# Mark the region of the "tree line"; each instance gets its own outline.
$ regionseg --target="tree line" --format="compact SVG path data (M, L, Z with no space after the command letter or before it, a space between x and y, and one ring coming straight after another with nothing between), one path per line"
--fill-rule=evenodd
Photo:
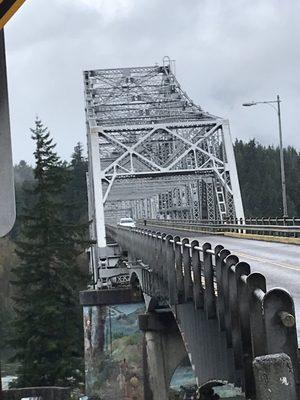
M236 140L234 147L243 203L246 217L283 217L280 160L279 148L275 148L272 146L263 146L253 139L246 143L240 140ZM288 213L290 217L300 217L300 152L293 147L288 146L284 151L285 172L286 178Z
M245 213L246 217L279 217L283 216L279 149L272 146L264 146L253 139L247 142L236 140L234 144L234 148L239 179ZM63 195L65 200L69 205L69 216L75 221L87 221L87 202L86 173L88 168L82 145L78 143L75 147L70 163L63 164L72 176ZM300 217L300 152L289 146L284 151L288 207L289 217ZM26 188L34 182L33 168L24 161L15 166L15 179L17 210L17 218L15 226L9 237L13 239L17 238L20 227L20 215L26 203ZM75 200L76 207L71 207Z

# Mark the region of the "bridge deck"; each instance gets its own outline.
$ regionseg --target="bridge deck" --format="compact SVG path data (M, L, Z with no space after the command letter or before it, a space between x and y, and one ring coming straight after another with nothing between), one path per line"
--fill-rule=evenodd
M280 287L288 290L294 299L295 305L296 317L298 322L297 327L298 339L300 339L300 292L299 288L300 270L300 246L296 245L276 243L266 242L254 240L233 238L215 235L202 235L198 233L189 233L185 231L166 229L163 231L171 234L175 234L192 239L197 239L201 243L209 242L214 246L218 244L222 244L226 248L239 257L243 261L248 262L251 266L252 272L259 272L265 275L267 282L267 288L270 289L276 287Z

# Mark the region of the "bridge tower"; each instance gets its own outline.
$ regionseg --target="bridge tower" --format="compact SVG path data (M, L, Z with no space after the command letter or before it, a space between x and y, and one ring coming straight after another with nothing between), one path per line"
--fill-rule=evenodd
M224 221L228 217L243 218L244 215L229 124L227 120L211 115L193 102L177 80L174 71L174 64L166 56L162 64L153 66L94 70L84 72L85 104L89 161L88 184L90 218L92 222L91 229L91 237L98 242L91 256L95 273L101 265L106 266L114 253L106 242L105 223L116 224L121 217L146 218L188 218Z

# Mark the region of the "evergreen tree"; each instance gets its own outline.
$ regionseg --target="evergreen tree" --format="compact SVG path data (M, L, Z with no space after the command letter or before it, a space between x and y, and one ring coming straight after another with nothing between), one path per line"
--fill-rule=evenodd
M17 261L17 257L14 251L15 247L14 243L7 237L0 239L0 360L6 360L11 356L11 352L6 343L11 334L11 320L13 316L13 305L11 300L12 292L12 288L10 282L12 275L12 268L16 265Z
M32 197L32 206L26 208L26 213L22 216L21 239L17 244L18 248L17 253L21 261L20 265L14 270L15 279L13 283L16 287L18 293L15 297L16 311L16 318L14 322L14 336L11 342L16 351L15 358L19 363L17 386L57 385L69 384L69 378L78 379L82 354L82 329L81 312L78 303L78 291L86 287L86 281L79 269L77 263L77 258L84 250L88 244L85 240L86 226L72 223L67 223L64 217L66 206L63 196L65 187L68 179L65 167L58 157L48 129L43 127L42 121L36 119L32 137L36 143L34 176L35 180L34 187L28 190L27 195Z
M67 185L65 195L65 199L68 204L67 216L66 216L68 220L76 223L80 221L88 221L87 193L86 176L88 168L88 164L86 158L84 157L82 144L78 142L74 149L68 168L69 177L69 181Z
M26 201L28 201L26 194L28 189L32 188L34 181L33 168L27 164L23 159L14 167L14 180L15 184L16 204L16 221L12 230L9 234L9 237L15 241L20 233L20 219L19 217L22 213L22 211L26 204Z

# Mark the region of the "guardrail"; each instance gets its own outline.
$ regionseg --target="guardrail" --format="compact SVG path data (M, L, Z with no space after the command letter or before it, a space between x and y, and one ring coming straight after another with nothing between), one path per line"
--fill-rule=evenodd
M300 225L280 225L272 224L264 225L258 222L257 224L244 224L242 220L236 223L216 221L207 221L203 222L195 220L162 220L158 219L152 220L147 219L138 221L142 225L146 225L162 227L170 227L187 230L188 229L195 231L213 233L234 232L248 234L265 235L287 237L300 238ZM295 222L299 222L295 218Z
M288 218L290 217L265 217L259 218L249 217L251 218L241 219L239 221L240 223L254 225L254 224L259 225L300 225L300 218L294 217ZM232 222L236 222L236 218L235 221L230 221Z
M255 217L244 218L227 218L226 221L217 219L218 220L196 219L172 219L172 221L186 221L190 223L213 224L224 224L225 222L229 224L238 224L242 225L246 224L253 225L281 225L286 226L300 225L300 218L296 217L259 217L261 218ZM168 219L163 219L163 221L168 221Z
M192 301L196 309L203 309L208 319L214 318L218 320L220 330L226 332L227 346L233 348L235 367L237 371L241 371L242 386L248 399L255 395L255 382L252 365L254 358L269 354L286 353L291 359L295 381L299 388L300 378L296 323L293 299L287 291L278 288L266 291L266 278L261 273L251 273L250 265L242 261L235 255L221 245L212 248L210 243L199 244L197 240L191 241L167 234L145 229L107 226L107 232L128 254L128 259L131 264L142 266L142 284L144 292L152 296L164 299L172 306L186 302Z

